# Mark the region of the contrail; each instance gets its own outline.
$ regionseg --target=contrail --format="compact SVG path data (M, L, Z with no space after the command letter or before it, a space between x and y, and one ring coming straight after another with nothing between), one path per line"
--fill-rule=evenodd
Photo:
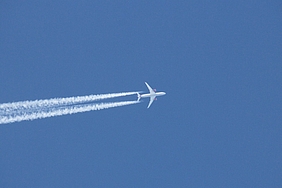
M19 113L11 114L6 115L0 114L0 124L4 124L23 121L26 120L32 120L50 117L77 113L91 111L95 110L99 110L116 107L128 105L135 104L139 103L139 101L125 101L121 102L102 103L88 104L84 104L69 106L60 106L52 108L46 109L36 109L34 109L38 111L28 112L23 111ZM78 99L74 96L74 100ZM53 101L58 100L56 99L52 99ZM46 101L44 100L38 100L41 101ZM58 103L62 104L60 101ZM69 103L67 101L67 104L71 104Z
M61 105L72 105L80 103L93 102L93 101L106 99L131 95L137 94L139 92L121 92L121 93L101 94L96 95L80 96L74 97L58 98L46 99L42 100L26 101L15 102L7 103L0 104L0 115L3 113L13 113L20 110L21 111L27 109L44 108L48 108Z

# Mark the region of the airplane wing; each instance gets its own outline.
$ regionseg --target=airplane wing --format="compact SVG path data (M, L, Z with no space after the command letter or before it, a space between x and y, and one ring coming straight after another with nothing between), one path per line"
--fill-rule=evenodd
M151 95L152 94L156 92L147 84L147 83L146 81L145 83ZM151 104L151 101L150 102Z
M151 98L150 96L150 101L147 108L149 108L155 99L156 96L152 96Z

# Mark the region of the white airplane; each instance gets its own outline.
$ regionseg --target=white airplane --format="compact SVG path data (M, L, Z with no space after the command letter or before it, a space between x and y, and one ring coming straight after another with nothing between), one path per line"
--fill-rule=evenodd
M149 93L147 94L143 94L137 93L138 97L138 101L142 98L150 97L150 101L147 108L149 108L153 102L153 101L157 99L156 98L157 96L161 96L167 94L164 92L157 92L154 90L145 82L146 85L149 91Z

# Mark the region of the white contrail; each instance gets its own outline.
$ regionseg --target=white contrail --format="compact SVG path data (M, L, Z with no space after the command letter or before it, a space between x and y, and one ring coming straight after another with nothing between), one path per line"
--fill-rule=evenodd
M96 100L100 100L112 98L125 96L137 94L137 92L121 92L121 93L101 94L96 95L80 96L74 97L58 98L46 99L42 100L26 101L15 102L7 103L0 104L0 114L3 113L8 113L6 112L14 113L13 111L23 110L26 109L45 108L57 106L62 105L72 105L80 103L92 102Z
M89 104L85 104L69 106L64 106L47 109L42 109L44 110L36 109L39 111L29 112L31 113L20 112L23 114L9 114L5 116L5 114L3 115L0 114L0 124L4 124L23 121L26 120L32 120L50 117L77 113L90 111L95 110L99 110L116 107L128 105L135 104L139 103L139 101L124 101L122 102L101 103Z

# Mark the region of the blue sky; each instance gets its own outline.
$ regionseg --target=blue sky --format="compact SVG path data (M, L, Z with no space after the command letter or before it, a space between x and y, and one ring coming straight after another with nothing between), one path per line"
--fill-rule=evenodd
M238 1L128 1L27 1L3 1L0 7L0 82L1 86L0 103L19 101L126 91L146 91L145 81L158 90L164 91L168 94L154 102L150 109L146 109L148 101L135 105L78 114L0 125L0 187L282 187L282 138L281 90L282 84L282 40L281 9L282 5L280 1ZM119 100L135 100L137 96L128 96Z

